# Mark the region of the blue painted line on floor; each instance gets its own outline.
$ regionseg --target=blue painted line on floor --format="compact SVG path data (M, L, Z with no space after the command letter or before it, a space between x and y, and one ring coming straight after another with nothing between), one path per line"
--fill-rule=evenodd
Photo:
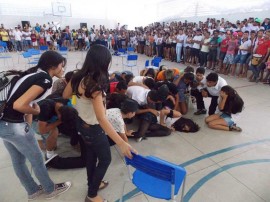
M203 155L185 162L179 165L179 166L184 167L188 166L192 164L210 157L223 153L236 149L251 145L263 143L269 141L270 141L270 138L268 138L266 139L259 140L257 141L249 142L233 146L229 147L219 150L206 154ZM134 189L125 195L123 197L123 201L125 201L127 200L136 194L140 192L137 188L135 189ZM117 202L119 202L119 200L114 201Z
M123 201L126 201L136 194L140 192L140 190L136 188L137 189L135 189L131 191L125 195L123 197ZM118 200L114 201L116 202L120 202L119 198Z
M263 163L270 163L270 159L257 159L255 160L251 160L243 161L226 165L221 167L220 168L213 171L207 175L205 176L201 179L195 184L191 187L184 197L184 202L188 202L191 198L203 185L214 177L223 172L229 169L240 166L252 164Z
M266 139L261 140L250 142L249 142L237 145L229 147L219 150L203 155L188 161L181 164L178 166L184 167L188 166L192 164L202 160L219 154L227 152L232 150L241 148L247 146L251 145L258 144L265 142L270 141L270 138L268 138Z

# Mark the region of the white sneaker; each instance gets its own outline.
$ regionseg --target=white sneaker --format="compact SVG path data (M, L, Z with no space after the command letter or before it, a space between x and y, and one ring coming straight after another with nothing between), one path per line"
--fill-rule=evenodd
M66 182L55 184L55 188L53 192L50 193L45 195L46 200L47 199L51 199L67 191L68 191L71 186L71 182L67 181L69 182Z
M47 158L47 156L45 153L45 166L48 167L49 162L54 159L54 158L58 156L58 154L54 154L51 158Z
M28 201L31 201L37 199L40 195L44 193L44 190L42 186L40 184L39 187L38 191L31 195L28 195Z

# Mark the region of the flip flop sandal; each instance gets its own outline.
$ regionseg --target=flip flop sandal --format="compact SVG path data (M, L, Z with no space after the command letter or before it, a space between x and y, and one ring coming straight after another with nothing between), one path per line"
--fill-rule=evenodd
M99 187L99 190L105 189L109 184L109 182L105 180L104 180L102 181L101 182L101 183Z

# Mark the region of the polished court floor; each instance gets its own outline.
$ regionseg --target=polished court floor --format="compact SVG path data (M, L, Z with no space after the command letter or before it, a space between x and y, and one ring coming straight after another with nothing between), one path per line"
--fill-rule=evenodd
M191 118L199 124L201 128L199 132L192 134L188 134L176 132L167 137L151 138L138 143L131 139L129 143L143 155L153 155L184 167L187 171L187 176L184 199L185 202L270 202L270 194L269 190L270 182L270 139L269 135L270 117L270 85L251 83L244 79L238 79L221 75L228 83L236 89L245 102L245 108L236 122L243 130L241 133L235 132L216 131L208 128L204 122L204 115L196 116L193 115L194 109L192 105L189 108L189 112L185 117ZM27 196L25 191L14 173L10 157L0 139L0 202L23 202L27 201ZM60 182L69 180L73 183L71 189L63 195L51 200L55 202L83 202L87 192L86 169L63 170L49 169L49 173L52 179L56 182ZM110 183L108 187L100 192L102 196L110 201L117 201L121 195L121 191L124 180L127 179L127 170L121 155L119 155L117 148L112 147L112 162L105 177ZM142 202L147 201L154 202L159 200L144 195L140 192L131 184L127 184L124 199L130 202ZM75 69L76 65L79 67L82 63L85 56L85 52L69 52L67 62L67 71ZM63 137L59 137L57 153L62 156L79 155L69 145L69 140ZM18 54L12 53L13 61L15 69L23 69L27 68L25 61L20 55L18 60ZM118 58L114 55L111 70L122 70L122 58ZM10 69L13 65L10 58L4 67L4 62L0 60L0 70ZM175 67L183 69L185 65L163 61L160 64L165 64L169 67ZM143 68L147 57L143 55L139 55L138 67ZM46 201L44 198L36 201ZM206 99L207 106L210 101ZM136 68L132 72L137 73Z

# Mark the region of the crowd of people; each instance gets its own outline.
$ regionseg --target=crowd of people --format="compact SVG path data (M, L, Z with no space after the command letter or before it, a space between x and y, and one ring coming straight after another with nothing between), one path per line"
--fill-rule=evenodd
M103 179L111 161L110 145L117 145L125 157L132 158L132 153L138 153L129 143L130 137L140 142L150 137L160 137L170 135L173 131L186 132L196 132L201 128L192 120L182 115L187 115L189 99L193 99L197 109L194 115L204 115L208 112L205 122L209 128L227 131L241 132L242 130L235 122L234 115L242 112L245 103L235 89L228 85L225 79L217 73L229 73L234 75L236 71L236 64L240 62L241 75L245 77L249 66L252 70L253 74L250 80L259 81L261 72L267 65L270 49L270 27L268 18L261 25L258 19L250 19L234 24L222 20L209 19L204 23L155 23L144 28L138 28L134 31L128 31L119 27L114 30L109 30L102 26L98 29L93 28L88 30L84 27L73 35L68 27L62 31L58 30L54 27L26 26L24 31L30 33L30 39L24 34L19 35L27 42L23 42L14 38L16 43L12 42L10 33L6 34L6 30L2 26L0 34L2 41L8 42L10 50L19 50L34 46L30 32L36 35L37 46L42 45L40 36L42 32L49 33L50 37L46 43L53 48L51 32L62 42L56 41L57 45L78 49L88 49L82 68L66 73L63 79L63 68L66 64L66 59L56 51L50 50L43 53L40 58L37 65L25 71L8 71L7 74L17 75L13 78L14 85L4 108L0 123L0 136L11 157L15 172L28 194L28 200L34 200L45 194L45 198L50 199L68 190L72 186L70 181L56 184L50 179L47 168L67 169L87 167L88 193L84 201L104 202L102 197L98 195L98 191L107 187L109 182ZM183 71L177 68L169 68L163 65L157 70L150 67L143 70L136 76L128 71L108 73L112 57L112 49L124 48L130 46L134 47L138 53L144 53L149 56L158 56L171 61L190 63ZM81 155L77 157L61 157L55 151L57 147L57 139L60 133L70 136L70 144L80 150ZM30 162L35 174L41 185L37 184L31 176L25 162L26 157ZM140 122L136 131L128 130L127 124L132 123L136 119ZM208 111L204 103L205 97L212 98ZM42 135L42 140L38 142L35 137L35 133ZM46 92L53 86L50 96L45 97ZM206 68L215 70L206 75ZM45 150L45 164L42 154L41 149ZM85 42L85 37L89 37L89 44ZM60 78L53 83L52 77ZM15 32L21 32L18 25ZM257 55L257 64L253 54Z

